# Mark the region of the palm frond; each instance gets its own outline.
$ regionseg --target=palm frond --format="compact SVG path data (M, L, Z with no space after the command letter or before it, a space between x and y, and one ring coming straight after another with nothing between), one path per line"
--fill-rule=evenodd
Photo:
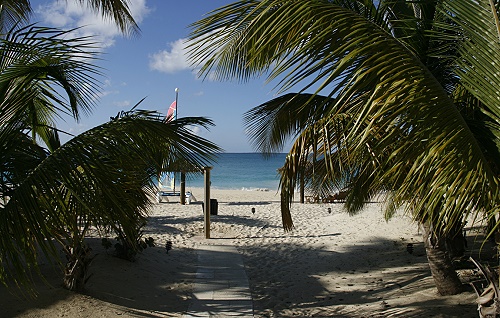
M500 84L500 67L498 64L500 60L500 22L498 16L498 1L481 0L472 2L464 1L445 1L440 8L446 16L458 26L460 31L458 39L460 43L457 73L460 78L463 85L479 100L483 103L483 110L496 121L498 122L500 117L500 92L498 88ZM446 26L440 25L444 30L448 30Z
M82 6L85 5L96 13L100 13L105 19L112 19L117 25L120 30L125 34L132 35L136 35L140 32L140 28L134 19L130 11L129 2L128 0L77 0Z
M25 178L17 181L8 201L1 210L0 227L5 234L0 239L0 248L4 275L1 278L4 283L9 279L16 278L15 283L26 283L29 273L24 270L25 266L36 269L37 263L37 246L52 259L57 255L52 238L63 238L65 229L74 222L75 218L84 218L93 225L100 227L121 225L126 234L128 230L137 228L129 224L141 220L137 216L144 215L150 202L146 194L154 192L153 176L157 176L163 164L180 157L194 165L205 165L221 150L216 145L192 133L188 127L192 125L206 127L212 124L209 120L202 118L185 118L167 123L158 119L157 114L146 115L142 114L138 116L131 115L115 120L92 129L74 138L53 152L39 163Z
M78 119L81 112L88 113L94 105L99 89L97 76L100 76L100 69L91 64L96 58L96 53L92 51L93 43L87 38L77 38L63 39L69 32L54 29L34 26L29 25L20 29L12 29L0 41L0 70L2 74L0 81L0 94L4 97L0 105L0 123L15 125L19 122L23 122L33 133L43 137L47 143L55 139L47 134L47 127L54 127L55 119L65 113ZM62 97L61 92L65 93L68 98ZM50 135L54 136L54 129Z
M376 19L339 1L295 0L264 0L260 1L241 1L215 11L208 17L194 24L191 39L195 42L190 57L196 62L205 62L200 74L214 73L218 79L237 78L241 80L269 71L268 81L277 80L278 94L300 86L297 93L284 95L251 111L245 118L254 143L260 150L277 150L288 136L297 139L281 172L282 210L285 221L291 221L289 206L294 189L312 155L312 164L324 180L315 180L316 184L327 186L340 175L341 167L350 174L349 185L355 194L349 197L347 206L352 211L359 209L363 199L381 190L392 190L389 211L394 211L394 207L403 205L419 220L432 219L445 226L474 211L494 211L498 197L498 180L478 140L465 121L460 110L449 96L463 74L453 75L458 48L454 33L440 32L435 20L444 23L449 20L434 3L414 2L407 4L415 8L414 15L384 15L385 10L394 9L389 2L384 2L380 16L388 19ZM421 37L426 37L423 46L414 45ZM409 27L412 23L420 28L414 34ZM483 78L478 65L472 72ZM320 93L327 102L317 103ZM441 64L435 62L439 53L443 58ZM341 134L332 128L342 124ZM455 7L468 1L453 1ZM314 91L312 98L303 93ZM288 222L285 226L288 230L292 225ZM472 14L477 10L469 9L468 13ZM440 33L444 42L438 41ZM209 48L212 41L217 44ZM451 29L456 30L458 22Z
M4 34L10 29L20 24L28 22L32 13L31 4L29 0L2 0L0 6L1 4L0 17L0 34Z

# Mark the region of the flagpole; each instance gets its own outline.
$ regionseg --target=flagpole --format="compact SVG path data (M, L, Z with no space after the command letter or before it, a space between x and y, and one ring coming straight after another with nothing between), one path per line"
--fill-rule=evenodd
M175 118L173 119L177 119L178 105L178 95L179 89L177 88L175 88L175 92L176 96L175 95L176 107Z

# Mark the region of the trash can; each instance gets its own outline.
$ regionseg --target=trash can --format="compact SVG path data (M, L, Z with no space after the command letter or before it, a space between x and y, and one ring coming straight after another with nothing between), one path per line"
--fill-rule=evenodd
M218 201L215 199L210 199L210 214L213 215L217 215L218 213Z
M215 199L210 199L210 214L213 215L217 215L218 213L218 201ZM204 206L204 202L202 202L202 207L203 211L205 211Z

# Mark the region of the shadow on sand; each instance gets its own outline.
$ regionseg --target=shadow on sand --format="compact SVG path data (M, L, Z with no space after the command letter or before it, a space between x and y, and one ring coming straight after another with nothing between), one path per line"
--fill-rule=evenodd
M450 306L447 298L434 295L423 301L419 301L420 297L415 297L415 301L405 302L401 306L397 301L399 293L407 295L422 293L425 289L435 293L425 255L405 255L404 248L394 247L394 242L381 239L370 244L359 244L339 252L325 250L320 247L312 248L293 243L265 244L258 246L242 247L247 273L250 279L255 309L258 317L296 317L299 311L303 317L342 317L346 318L371 317L403 317L407 318L442 317L477 317L477 309L473 302ZM269 272L269 269L281 268L278 272ZM423 250L423 246L416 246L414 250ZM330 281L328 289L323 282ZM274 253L265 253L271 249ZM284 301L276 302L276 298ZM393 244L394 248L387 248Z
M164 317L166 313L179 316L186 312L188 307L191 293L191 283L194 279L196 271L196 254L193 250L176 248L167 254L164 247L148 247L132 262L115 257L111 247L107 252L101 245L100 239L88 239L88 244L93 250L95 256L89 271L91 275L83 292L72 292L62 288L62 271L48 264L43 264L41 268L47 283L36 279L37 298L33 299L14 294L0 285L0 304L1 310L0 317L4 318L17 317L54 317L56 312L47 310L53 305L60 303L57 308L57 317L108 317L115 316L138 317ZM36 314L29 313L35 309Z
M293 309L300 310L306 316L322 317L405 317L409 318L426 317L477 317L476 306L472 303L449 306L446 298L430 297L423 302L416 300L403 307L395 301L385 301L390 294L393 300L402 289L406 293L419 293L423 285L428 286L430 277L425 255L416 253L410 255L400 246L382 238L370 243L359 243L339 251L326 250L320 246L314 247L293 243L263 241L257 244L239 246L251 284L256 317L293 317ZM89 281L86 292L78 297L88 297L89 307L97 299L117 308L117 312L125 310L126 315L137 317L158 317L158 313L167 312L173 315L180 315L188 309L190 295L189 284L195 279L197 255L191 250L172 251L166 258L166 251L161 247L148 248L138 258L136 262L130 262L114 257L100 247L100 242L96 239L90 242L98 255L92 266L93 277ZM15 317L34 308L44 308L61 301L71 301L77 294L65 290L60 287L61 274L48 269L48 265L43 268L52 287L40 285L42 297L34 301L23 301L7 293L4 287L0 289L0 305L3 309L2 317ZM156 218L152 224L158 224L158 228L152 227L150 231L173 234L184 234L167 224L200 222L201 216L185 218L164 216ZM248 218L228 216L218 216L218 222L248 224ZM329 276L342 279L335 290L327 289L324 283ZM246 238L253 240L275 238L255 235ZM262 221L256 220L253 226L274 226ZM377 308L368 316L364 310L366 306ZM416 243L414 251L423 251L423 245ZM330 233L322 236L337 237L343 233ZM12 302L16 302L15 310L8 310ZM271 301L274 297L282 300L278 303ZM352 275L363 271L362 277ZM436 315L437 311L447 313L442 315Z

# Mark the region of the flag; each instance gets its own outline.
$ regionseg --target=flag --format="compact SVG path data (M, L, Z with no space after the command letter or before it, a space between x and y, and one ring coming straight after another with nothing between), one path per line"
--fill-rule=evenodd
M166 118L168 122L169 121L176 119L177 112L176 107L177 109L177 104L175 100L170 106L168 110Z

